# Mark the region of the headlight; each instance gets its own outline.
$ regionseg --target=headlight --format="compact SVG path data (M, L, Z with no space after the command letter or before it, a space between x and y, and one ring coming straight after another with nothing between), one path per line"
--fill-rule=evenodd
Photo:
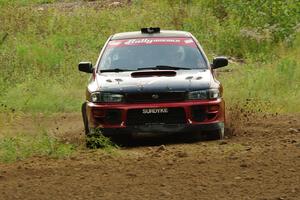
M206 90L202 90L190 92L188 94L188 98L189 100L204 99L216 99L221 97L220 94L219 90L217 89L210 89Z
M122 102L124 96L120 94L111 93L101 92L95 92L91 94L91 101L95 103L106 102Z

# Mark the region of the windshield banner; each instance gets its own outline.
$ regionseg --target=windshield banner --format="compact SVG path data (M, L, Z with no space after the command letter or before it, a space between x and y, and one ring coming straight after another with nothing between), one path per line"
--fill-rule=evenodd
M184 46L197 47L193 39L189 38L138 38L134 39L118 40L113 40L108 43L108 47L115 47L132 46L136 46L155 45L171 45Z

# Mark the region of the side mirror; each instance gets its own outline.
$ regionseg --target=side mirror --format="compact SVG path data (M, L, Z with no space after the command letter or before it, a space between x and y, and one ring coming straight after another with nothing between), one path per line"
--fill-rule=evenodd
M228 65L228 59L225 57L216 57L213 59L213 63L211 64L212 68L213 69L220 68Z
M94 70L91 62L80 62L78 66L79 71L80 71L88 73L93 73L93 69Z

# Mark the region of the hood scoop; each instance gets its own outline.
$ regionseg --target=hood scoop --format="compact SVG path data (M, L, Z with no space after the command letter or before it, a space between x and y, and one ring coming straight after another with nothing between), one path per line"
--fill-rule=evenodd
M157 71L143 71L135 72L131 73L131 77L136 78L145 77L162 76L171 77L176 76L176 72L171 70L161 70Z

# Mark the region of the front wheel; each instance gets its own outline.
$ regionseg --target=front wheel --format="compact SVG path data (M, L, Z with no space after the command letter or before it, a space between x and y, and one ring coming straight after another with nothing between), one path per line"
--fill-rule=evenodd
M218 128L217 126L216 129L208 130L202 132L202 133L205 138L205 139L210 140L223 140L225 137L225 128L224 123L221 123Z
M88 135L90 133L90 129L88 124L88 120L86 112L86 102L82 104L82 108L81 109L82 113L82 117L83 121L85 134Z
M225 137L225 129L223 126L222 128L214 130L206 131L203 132L204 135L207 140L223 140Z

